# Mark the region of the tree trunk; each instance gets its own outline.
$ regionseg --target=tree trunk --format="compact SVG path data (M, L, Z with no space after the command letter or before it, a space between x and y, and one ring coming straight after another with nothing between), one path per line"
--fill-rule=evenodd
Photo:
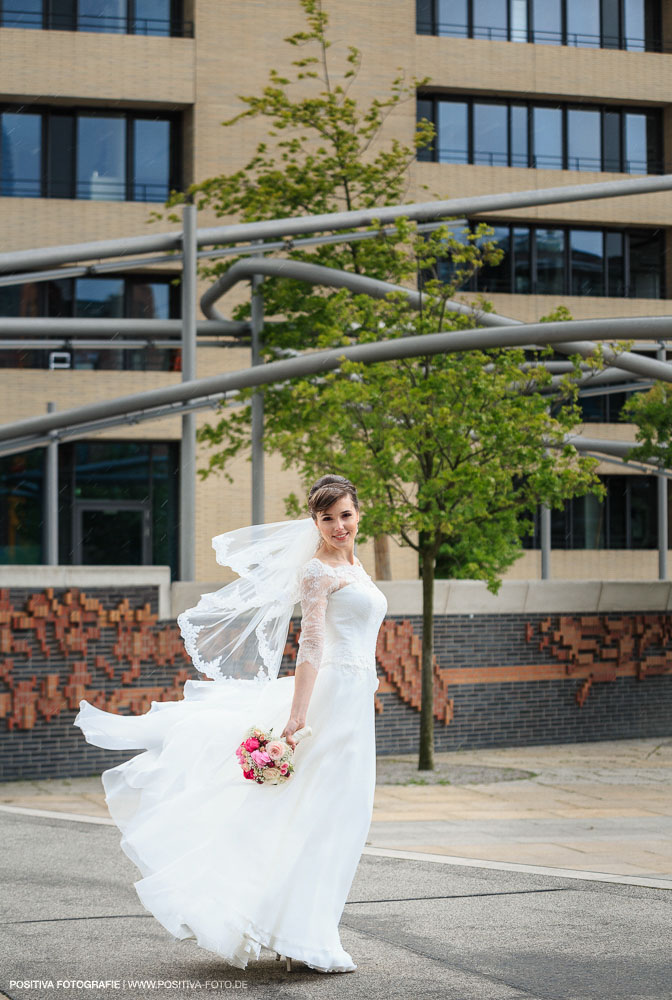
M434 733L433 710L433 601L435 566L435 555L433 547L422 547L421 554L423 601L423 626L421 688L420 739L418 770L434 770Z
M392 578L389 545L389 536L385 535L374 536L375 575L377 580L389 580Z

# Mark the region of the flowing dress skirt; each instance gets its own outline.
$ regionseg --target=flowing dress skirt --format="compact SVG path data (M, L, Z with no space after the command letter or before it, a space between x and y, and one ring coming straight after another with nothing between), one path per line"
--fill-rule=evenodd
M255 725L280 735L290 715L294 677L283 677L266 683L186 681L184 701L155 703L145 715L130 717L103 712L83 700L76 721L90 743L110 749L146 749L102 776L109 812L122 833L121 847L144 876L134 884L143 906L177 939L191 938L239 969L260 955L261 946L298 959L323 972L349 971L357 967L341 944L338 927L370 826L375 786L374 694L379 682L373 670L324 667L317 675L306 718L314 733L296 747L294 774L285 785L259 785L244 778L234 752L249 726Z

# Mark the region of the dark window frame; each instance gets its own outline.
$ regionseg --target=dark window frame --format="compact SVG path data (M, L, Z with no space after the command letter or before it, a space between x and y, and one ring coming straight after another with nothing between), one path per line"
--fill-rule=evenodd
M598 476L606 488L605 498L600 502L604 509L603 530L604 544L589 548L579 543L576 502L580 502L583 497L565 501L563 509L551 509L552 533L553 539L552 548L556 550L593 551L615 550L624 551L650 551L656 548L658 514L657 507L656 475L644 475L608 474ZM649 512L653 521L649 537L653 544L648 546L640 545L633 545L632 490L633 482L648 480L648 486L651 503ZM612 523L612 509L616 500L616 490L625 490L624 544L616 544L618 531L616 526ZM541 545L540 515L538 509L533 516L534 527L532 532L523 539L523 549L539 549ZM565 544L557 544L560 536Z
M147 204L164 203L172 190L179 190L181 186L182 168L182 115L169 112L157 113L127 109L112 112L108 109L80 107L66 108L57 106L16 104L1 102L0 115L7 113L21 114L24 108L26 114L41 115L41 191L37 198L62 198L81 201L92 200L78 195L77 161L78 117L93 118L122 119L125 123L125 194L123 198L99 199L114 202L139 202ZM170 129L169 152L169 177L167 190L161 192L161 196L145 201L135 197L136 181L134 177L134 126L137 121L157 121L168 122ZM53 144L52 140L53 124L56 119L73 121L72 143L67 190L68 194L55 193L51 173ZM0 197L22 197L3 192L0 180ZM0 159L3 154L0 133Z
M91 23L81 24L79 16L79 0L70 0L70 10L65 13L55 11L54 0L42 0L42 11L31 15L15 9L16 0L0 0L0 28L5 26L5 20L10 22L22 15L28 18L24 24L27 30L48 30L118 34L123 35L140 35L154 37L177 37L194 38L194 22L184 20L184 0L170 0L170 14L168 18L154 19L136 17L136 0L125 0L127 13L119 18L104 15L87 18ZM95 21L110 23L114 21L118 22L114 27L102 28ZM9 24L13 28L24 26L19 24Z
M50 317L70 318L77 314L76 282L79 278L64 278L52 281L32 283L37 292L37 315L33 318ZM176 274L137 272L126 274L116 274L112 272L108 275L85 276L87 280L121 278L124 282L122 292L123 318L131 318L131 299L133 286L148 284L158 284L167 286L169 290L169 319L179 319L181 314L181 295L179 286L175 284ZM135 348L129 347L113 352L122 361L118 368L103 368L99 370L136 371L179 371L180 348ZM55 349L50 347L11 351L13 355L27 356L27 363L12 365L7 352L0 352L0 371L15 368L42 370L49 370L49 356ZM134 362L140 353L145 360L151 352L157 351L169 362L168 367L138 367ZM65 307L57 311L52 308L53 300L50 296L51 290L60 285L67 285L67 293L61 298ZM71 370L77 369L78 352L88 353L94 353L87 349L79 348L76 344L57 349L71 354Z
M511 140L512 134L512 107L527 107L527 167L531 169L561 169L576 172L600 172L632 174L640 175L640 171L629 171L625 138L625 122L627 114L640 114L651 118L655 125L657 158L651 157L650 131L655 131L647 125L647 175L656 175L664 173L664 157L662 109L657 108L622 105L599 104L578 104L574 102L523 101L517 98L512 99L476 97L469 95L445 95L419 91L416 101L417 121L427 118L433 125L436 133L434 143L418 152L418 159L427 162L448 163L452 161L440 159L441 137L438 127L438 106L442 103L467 104L468 149L467 164L474 165L474 140L473 109L475 104L499 105L507 108L507 129L508 139L507 162L497 166L520 167L521 163L514 163ZM600 162L599 171L582 171L571 167L568 137L568 113L575 110L600 112ZM536 153L534 141L534 110L538 109L560 110L561 116L562 164L557 167L545 168L536 166ZM620 117L620 135L619 170L614 170L613 165L608 167L604 140L606 115L618 113ZM431 114L430 118L426 113L427 109Z
M507 1L507 27L504 33L505 37L500 35L490 36L489 40L519 43L548 44L569 47L612 49L636 52L655 52L668 51L662 40L662 12L659 0L644 0L645 35L643 39L627 36L625 26L625 0L618 0L618 37L606 33L604 6L600 2L600 35L577 35L568 31L568 10L566 0L561 0L561 30L556 33L543 33L548 36L545 40L537 38L534 23L534 0L527 0L527 38L515 38L512 17L512 0ZM474 0L467 0L467 22L464 26L464 34L441 32L438 17L439 0L416 0L416 34L456 38L488 40L482 32L486 26L474 25ZM586 41L593 38L598 44L578 44L579 37ZM642 42L642 47L632 48L634 42ZM462 25L453 24L452 28L458 28Z
M551 221L530 223L517 220L489 220L481 220L493 227L508 229L509 250L508 259L508 287L506 291L499 289L491 290L481 279L481 272L477 271L463 287L461 291L480 292L487 294L560 294L564 296L581 297L573 294L571 290L572 275L571 270L571 231L600 232L602 236L602 276L603 294L592 296L599 298L634 298L631 265L630 240L636 236L659 234L659 269L660 293L656 300L667 299L667 287L665 261L665 229L661 227L604 227L588 224L556 224ZM537 230L558 230L564 232L563 265L563 291L555 293L544 292L538 288L538 273ZM624 294L620 296L609 295L609 262L607 254L607 236L613 233L623 236L623 282ZM516 290L515 231L527 230L529 242L529 292L525 293Z

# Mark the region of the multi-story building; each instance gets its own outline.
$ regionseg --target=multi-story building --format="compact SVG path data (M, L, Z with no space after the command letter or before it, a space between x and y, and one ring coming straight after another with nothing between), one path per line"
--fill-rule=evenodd
M242 166L262 136L263 123L253 118L226 129L220 124L242 109L238 95L259 93L271 67L283 70L296 53L281 40L303 25L298 1L136 0L0 0L0 252L176 229L174 221L148 221L171 190ZM388 121L388 134L410 142L417 116L431 118L437 129L435 146L419 155L408 200L428 200L423 184L438 198L549 187L672 171L672 0L345 0L329 5L334 62L355 44L364 57L354 92L364 101L383 94L400 67L409 79L429 79ZM511 211L488 217L506 254L501 265L480 274L470 294L482 290L500 313L531 322L564 304L575 318L667 314L671 282L672 203L666 193ZM60 559L61 563L169 563L176 574L180 421L175 418L115 429L60 447ZM180 353L172 348L114 350L65 344L60 350L0 343L0 423L41 414L50 401L60 409L179 381ZM651 578L656 576L656 478L604 462L606 501L585 497L553 514L553 577ZM180 306L171 268L163 264L129 273L83 274L0 288L0 316L178 317ZM0 458L0 562L40 563L43 558L43 450ZM243 459L234 467L234 484L214 475L198 483L196 577L214 580L211 536L250 521L250 466ZM584 414L591 436L632 440L633 427L617 421L623 394L585 398ZM198 376L249 365L247 347L198 347ZM299 483L268 457L266 520L284 518L283 497ZM415 553L392 546L393 577L417 577ZM539 577L539 548L529 547L507 577ZM364 563L373 566L372 551L364 546ZM218 221L202 212L199 226Z

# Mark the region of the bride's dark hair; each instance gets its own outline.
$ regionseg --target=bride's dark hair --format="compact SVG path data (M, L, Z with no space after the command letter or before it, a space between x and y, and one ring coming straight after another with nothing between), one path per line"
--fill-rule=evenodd
M308 510L313 519L317 521L317 513L327 509L340 498L347 496L352 500L353 505L358 512L359 503L356 489L352 482L343 476L329 474L321 477L311 487L308 494Z

